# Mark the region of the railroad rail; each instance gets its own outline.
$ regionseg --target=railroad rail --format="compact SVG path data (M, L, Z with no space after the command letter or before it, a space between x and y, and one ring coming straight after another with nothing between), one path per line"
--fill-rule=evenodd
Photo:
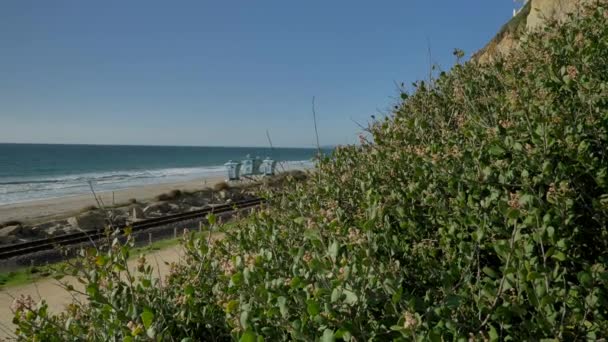
M107 233L105 228L97 229L66 234L44 239L30 241L4 246L0 246L0 260L4 260L12 257L21 256L37 252L53 249L59 246L70 246L99 240L106 237ZM226 213L236 210L245 209L259 206L264 200L259 198L252 199L214 206L198 210L155 218L138 221L119 228L122 233L127 227L131 228L132 232L140 232L152 228L161 227L166 225L194 219L204 218L211 213L217 214Z

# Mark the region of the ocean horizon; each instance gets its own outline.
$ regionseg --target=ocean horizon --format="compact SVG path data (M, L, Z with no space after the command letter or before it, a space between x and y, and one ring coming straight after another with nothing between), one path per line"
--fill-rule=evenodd
M82 194L90 192L89 181L96 191L109 191L145 185L179 182L201 178L221 176L225 174L224 163L230 160L241 160L248 156L264 158L269 157L287 164L287 167L312 167L312 159L318 149L312 148L229 147L209 146L96 145L66 144L38 144L0 143L0 205L12 204Z

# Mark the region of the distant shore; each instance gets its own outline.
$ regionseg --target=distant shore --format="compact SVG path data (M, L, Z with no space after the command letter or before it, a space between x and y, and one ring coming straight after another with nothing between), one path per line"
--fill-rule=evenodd
M49 199L4 205L0 205L0 223L13 220L30 223L38 223L71 216L88 206L97 205L93 195L88 194L68 196ZM195 180L161 184L156 184L133 187L119 190L99 192L97 194L106 206L111 206L113 202L117 204L121 203L125 203L132 199L139 201L151 200L156 196L176 189L190 191L202 189L224 181L224 176L212 176L214 177L200 178Z

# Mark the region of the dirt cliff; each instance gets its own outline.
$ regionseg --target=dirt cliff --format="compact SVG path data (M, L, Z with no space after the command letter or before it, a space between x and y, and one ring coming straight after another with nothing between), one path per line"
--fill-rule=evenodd
M583 3L596 0L529 0L517 15L501 28L497 35L482 49L472 56L472 60L482 63L490 61L497 56L507 54L518 45L519 38L526 32L532 30L542 29L548 20L557 20L562 21L567 19L569 14L574 13L580 10Z

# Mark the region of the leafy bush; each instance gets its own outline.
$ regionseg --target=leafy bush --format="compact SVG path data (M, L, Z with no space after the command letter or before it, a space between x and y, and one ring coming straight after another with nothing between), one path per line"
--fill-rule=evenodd
M301 340L535 340L546 338L565 340L597 339L608 336L608 155L608 8L602 1L561 27L552 23L545 31L528 34L512 56L487 65L458 65L429 84L419 81L411 95L405 92L392 117L373 123L369 130L373 143L363 136L361 146L342 147L319 162L318 169L304 184L295 183L285 191L267 193L270 205L216 241L196 235L185 240L187 259L162 282L154 279L151 268L142 261L139 276L124 272L128 247L116 242L108 253L90 250L73 272L82 278L90 304L73 304L68 312L57 316L48 315L44 304L20 303L15 318L22 339L66 340L85 335L88 339L159 340Z

